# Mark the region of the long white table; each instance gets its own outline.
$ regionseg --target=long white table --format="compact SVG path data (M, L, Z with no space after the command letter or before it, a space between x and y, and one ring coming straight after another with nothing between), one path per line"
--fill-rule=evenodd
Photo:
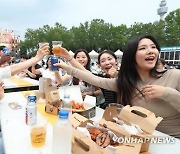
M42 148L34 148L31 146L30 137L29 127L25 124L25 111L26 99L22 94L21 92L15 92L13 93L6 93L4 99L0 101L0 108L1 122L2 134L4 142L5 153L8 154L51 154L52 140L52 125L48 123L47 132L46 145ZM151 144L149 150L150 154L165 154L163 153L172 154L180 154L180 140L176 139L174 144ZM7 104L14 101L17 102L22 105L22 109L16 110L12 110ZM99 108L96 108L96 117L95 117L91 119L97 121L101 119L104 110ZM157 131L154 131L154 134L158 136L168 136L165 134L161 133ZM39 114L38 113L38 118L42 118L43 117Z
M5 93L10 92L14 92L28 90L38 90L39 88L39 81L37 80L32 79L28 77L21 78L17 76L14 76L8 79L5 79L1 80L5 83L4 84Z
M7 93L5 94L5 98L1 101L0 106L1 128L4 145L5 154L40 154L40 153L44 154L48 154L52 153L49 150L51 149L52 131L52 125L48 124L47 128L47 132L46 145L42 148L34 148L31 146L30 137L30 130L28 125L26 125L25 120L25 108L27 101L27 99L23 96L21 92L14 92L12 93ZM17 102L23 107L21 108L23 109L13 110L7 105L12 102ZM38 118L42 118L42 117L38 112Z

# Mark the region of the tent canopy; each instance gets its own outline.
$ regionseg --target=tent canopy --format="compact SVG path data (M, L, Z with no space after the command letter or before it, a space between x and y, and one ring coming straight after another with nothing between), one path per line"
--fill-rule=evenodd
M93 50L88 54L91 56L98 56L99 54L94 50Z
M123 55L123 52L118 49L115 53L116 56L120 56Z

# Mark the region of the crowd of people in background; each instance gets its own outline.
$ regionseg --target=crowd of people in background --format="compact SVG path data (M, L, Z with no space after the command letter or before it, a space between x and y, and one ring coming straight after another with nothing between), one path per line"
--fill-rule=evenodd
M160 67L159 58L160 47L159 45L154 37L150 35L144 35L133 40L129 41L124 51L120 67L118 71L117 76L111 77L108 72L108 78L100 77L87 70L81 69L80 65L74 63L77 61L70 56L66 54L66 50L64 50L64 58L68 59L75 64L71 66L65 63L61 62L54 65L64 69L69 74L73 76L89 83L110 91L116 92L117 96L117 101L115 102L123 105L140 106L145 108L155 113L155 115L163 117L162 122L158 125L157 130L167 134L175 137L180 138L180 105L179 101L180 97L180 71L176 69L170 69L158 68L158 64ZM101 67L103 66L101 63Z
M30 67L33 65L35 65L44 58L44 56L49 54L49 47L47 45L43 45L45 46L40 47L37 52L35 56L30 59L17 63L19 64L14 64L12 63L13 59L14 58L10 55L10 51L7 51L7 48L5 53L3 50L3 49L8 47L0 46L0 100L3 99L4 95L4 84L2 80L10 77L16 75L24 70L28 69ZM0 133L0 153L3 153L3 145L1 135L1 131Z
M41 77L50 78L53 85L58 87L75 85L79 85L83 99L87 95L95 96L97 99L97 106L98 106L104 109L111 103L120 103L124 105L135 105L144 107L152 111L157 115L163 117L164 119L160 124L157 129L167 134L180 138L180 106L179 102L180 96L180 82L180 70L170 70L170 68L163 58L159 58L159 54L160 48L155 38L150 35L146 35L134 40L130 41L124 51L121 63L118 60L114 52L107 50L101 51L98 56L97 61L93 61L92 62L87 50L83 49L78 49L73 56L64 48L62 48L63 53L61 53L61 62L54 65L59 67L59 71L51 71L51 55L47 55L49 52L49 46L44 46L40 47L35 57L29 59L26 55L22 55L19 64L13 64L13 60L11 56L4 53L2 45L0 48L0 63L1 67L0 72L0 79L6 78L16 74L17 75L22 78L27 77L37 80ZM4 95L2 80L0 83L0 99L2 99ZM98 96L103 96L103 99L98 100ZM46 62L43 59L46 54ZM5 70L5 75L1 72ZM37 63L41 61L41 65Z
M18 73L17 72L17 76L21 78L28 77L32 79L39 80L40 77L50 78L52 82L52 85L59 87L66 85L66 86L75 85L79 85L82 93L82 97L85 98L86 95L91 95L96 97L97 99L97 106L98 106L104 109L111 103L117 102L117 93L113 91L110 91L105 88L102 88L91 85L90 84L72 76L67 74L66 72L61 69L57 72L56 70L55 72L51 71L51 56L49 55L47 59L47 57L43 59L39 62L25 69ZM85 69L100 77L107 78L116 78L121 65L113 51L107 50L105 50L100 52L97 58L97 61L92 61L88 52L86 49L79 49L75 51L74 56L76 60L75 62L69 61L67 62L70 64L81 69ZM11 65L18 62L16 61L12 57L5 54L4 53L3 49L5 48L7 50L7 46L0 46L0 55L1 59L0 62L0 66L3 67ZM167 63L166 62L163 58L159 58L157 65L157 70L162 71L169 69L175 68L177 67L173 67ZM20 56L20 60L19 61L20 63L32 58L27 55L25 54L24 54ZM66 50L66 54L65 58L69 56L71 56L71 54ZM76 64L74 65L76 62L81 64L81 66Z

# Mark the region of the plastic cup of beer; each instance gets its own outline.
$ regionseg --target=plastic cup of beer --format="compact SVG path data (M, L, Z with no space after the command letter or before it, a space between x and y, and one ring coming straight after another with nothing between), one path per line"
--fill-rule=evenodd
M45 145L46 137L47 121L48 120L42 119L40 120L34 125L30 126L30 131L31 143L33 147L41 147Z
M57 56L60 56L61 55L62 47L61 49L62 44L62 41L52 41L52 53Z
M49 43L47 42L40 42L38 43L39 47L41 47L46 44L47 45L49 46Z
M117 113L119 114L122 109L124 106L122 104L116 103L111 103L110 102L109 107L113 106L117 108Z

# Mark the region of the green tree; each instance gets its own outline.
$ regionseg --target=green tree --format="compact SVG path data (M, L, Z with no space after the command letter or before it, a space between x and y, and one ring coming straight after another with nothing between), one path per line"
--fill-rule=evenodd
M72 27L69 32L71 37L69 41L70 41L71 46L71 50L75 51L76 50L80 48L83 48L88 50L90 45L89 42L88 29L89 27L88 22L84 22L86 23L84 24L81 23L79 27Z
M180 8L176 10L171 12L166 16L165 21L165 26L166 40L165 38L166 44L167 46L180 45Z
M109 49L113 51L124 48L124 47L128 40L129 40L140 35L151 34L156 37L161 46L165 46L180 45L180 36L179 38L180 30L180 9L170 12L164 20L156 21L153 23L145 23L147 24L139 23L135 23L128 28L122 24L118 26L114 26L109 23L105 23L105 21L101 19L95 19L90 22L81 23L79 27L73 27L69 30L63 26L59 23L55 23L53 27L48 26L50 25L45 25L41 28L35 29L27 29L25 36L25 40L20 43L21 52L26 52L29 54L33 54L38 47L38 42L47 42L51 43L54 40L59 40L63 41L63 46L69 50L75 51L80 48L83 48L89 51L93 50L93 49L99 52L100 50Z

